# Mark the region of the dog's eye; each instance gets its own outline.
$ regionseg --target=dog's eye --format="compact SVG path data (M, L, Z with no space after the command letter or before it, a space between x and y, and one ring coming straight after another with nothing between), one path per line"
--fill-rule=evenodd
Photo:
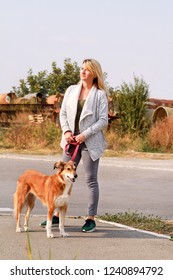
M68 168L66 169L69 171L72 169Z

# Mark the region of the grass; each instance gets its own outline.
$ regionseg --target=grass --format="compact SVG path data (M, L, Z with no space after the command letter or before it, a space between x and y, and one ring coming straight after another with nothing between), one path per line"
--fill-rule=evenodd
M27 231L27 239L26 252L27 250L28 259L31 260L33 259L32 252L31 243L30 238L29 231Z
M141 213L133 212L135 213L123 212L125 213L110 214L106 213L106 214L98 217L101 219L107 221L119 223L132 227L157 233L161 234L170 235L172 240L173 238L173 222L167 220L163 220L159 217L158 216L154 217L153 215L146 216Z
M32 248L31 244L30 235L29 231L25 232L27 233L27 237L26 248L25 247L27 254L29 260L33 260L34 259L33 257ZM51 248L49 248L49 255L48 260L51 260L52 258ZM40 258L40 260L42 259L40 253L38 249L39 260Z

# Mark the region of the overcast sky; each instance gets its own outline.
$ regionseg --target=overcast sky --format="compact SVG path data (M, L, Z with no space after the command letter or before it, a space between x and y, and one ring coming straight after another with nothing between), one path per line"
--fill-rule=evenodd
M107 80L110 86L115 87L120 86L123 82L132 83L134 75L144 79L149 86L151 98L173 99L173 0L87 0L83 1L79 0L0 0L0 34L1 38L0 51L0 93L10 92L13 86L19 86L19 79L26 79L28 71L31 68L35 74L43 70L51 71L52 62L56 61L58 67L63 68L64 58L71 58L72 62L76 61L80 67L82 60L88 58L96 58L101 64L104 72L108 74Z

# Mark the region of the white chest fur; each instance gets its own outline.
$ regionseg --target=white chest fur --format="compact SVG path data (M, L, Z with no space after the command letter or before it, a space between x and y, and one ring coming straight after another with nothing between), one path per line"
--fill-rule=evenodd
M55 206L57 207L61 207L67 204L68 204L69 196L70 198L70 190L72 183L71 185L71 181L70 183L68 180L65 188L63 194L55 198Z

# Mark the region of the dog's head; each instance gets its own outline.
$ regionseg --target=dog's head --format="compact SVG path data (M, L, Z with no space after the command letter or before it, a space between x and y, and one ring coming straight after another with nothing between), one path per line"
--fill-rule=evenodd
M54 165L54 169L58 169L58 173L63 177L65 181L67 180L71 182L75 182L75 180L77 177L76 169L77 169L75 162L74 162L70 160L71 161L65 162L60 161L55 163Z

